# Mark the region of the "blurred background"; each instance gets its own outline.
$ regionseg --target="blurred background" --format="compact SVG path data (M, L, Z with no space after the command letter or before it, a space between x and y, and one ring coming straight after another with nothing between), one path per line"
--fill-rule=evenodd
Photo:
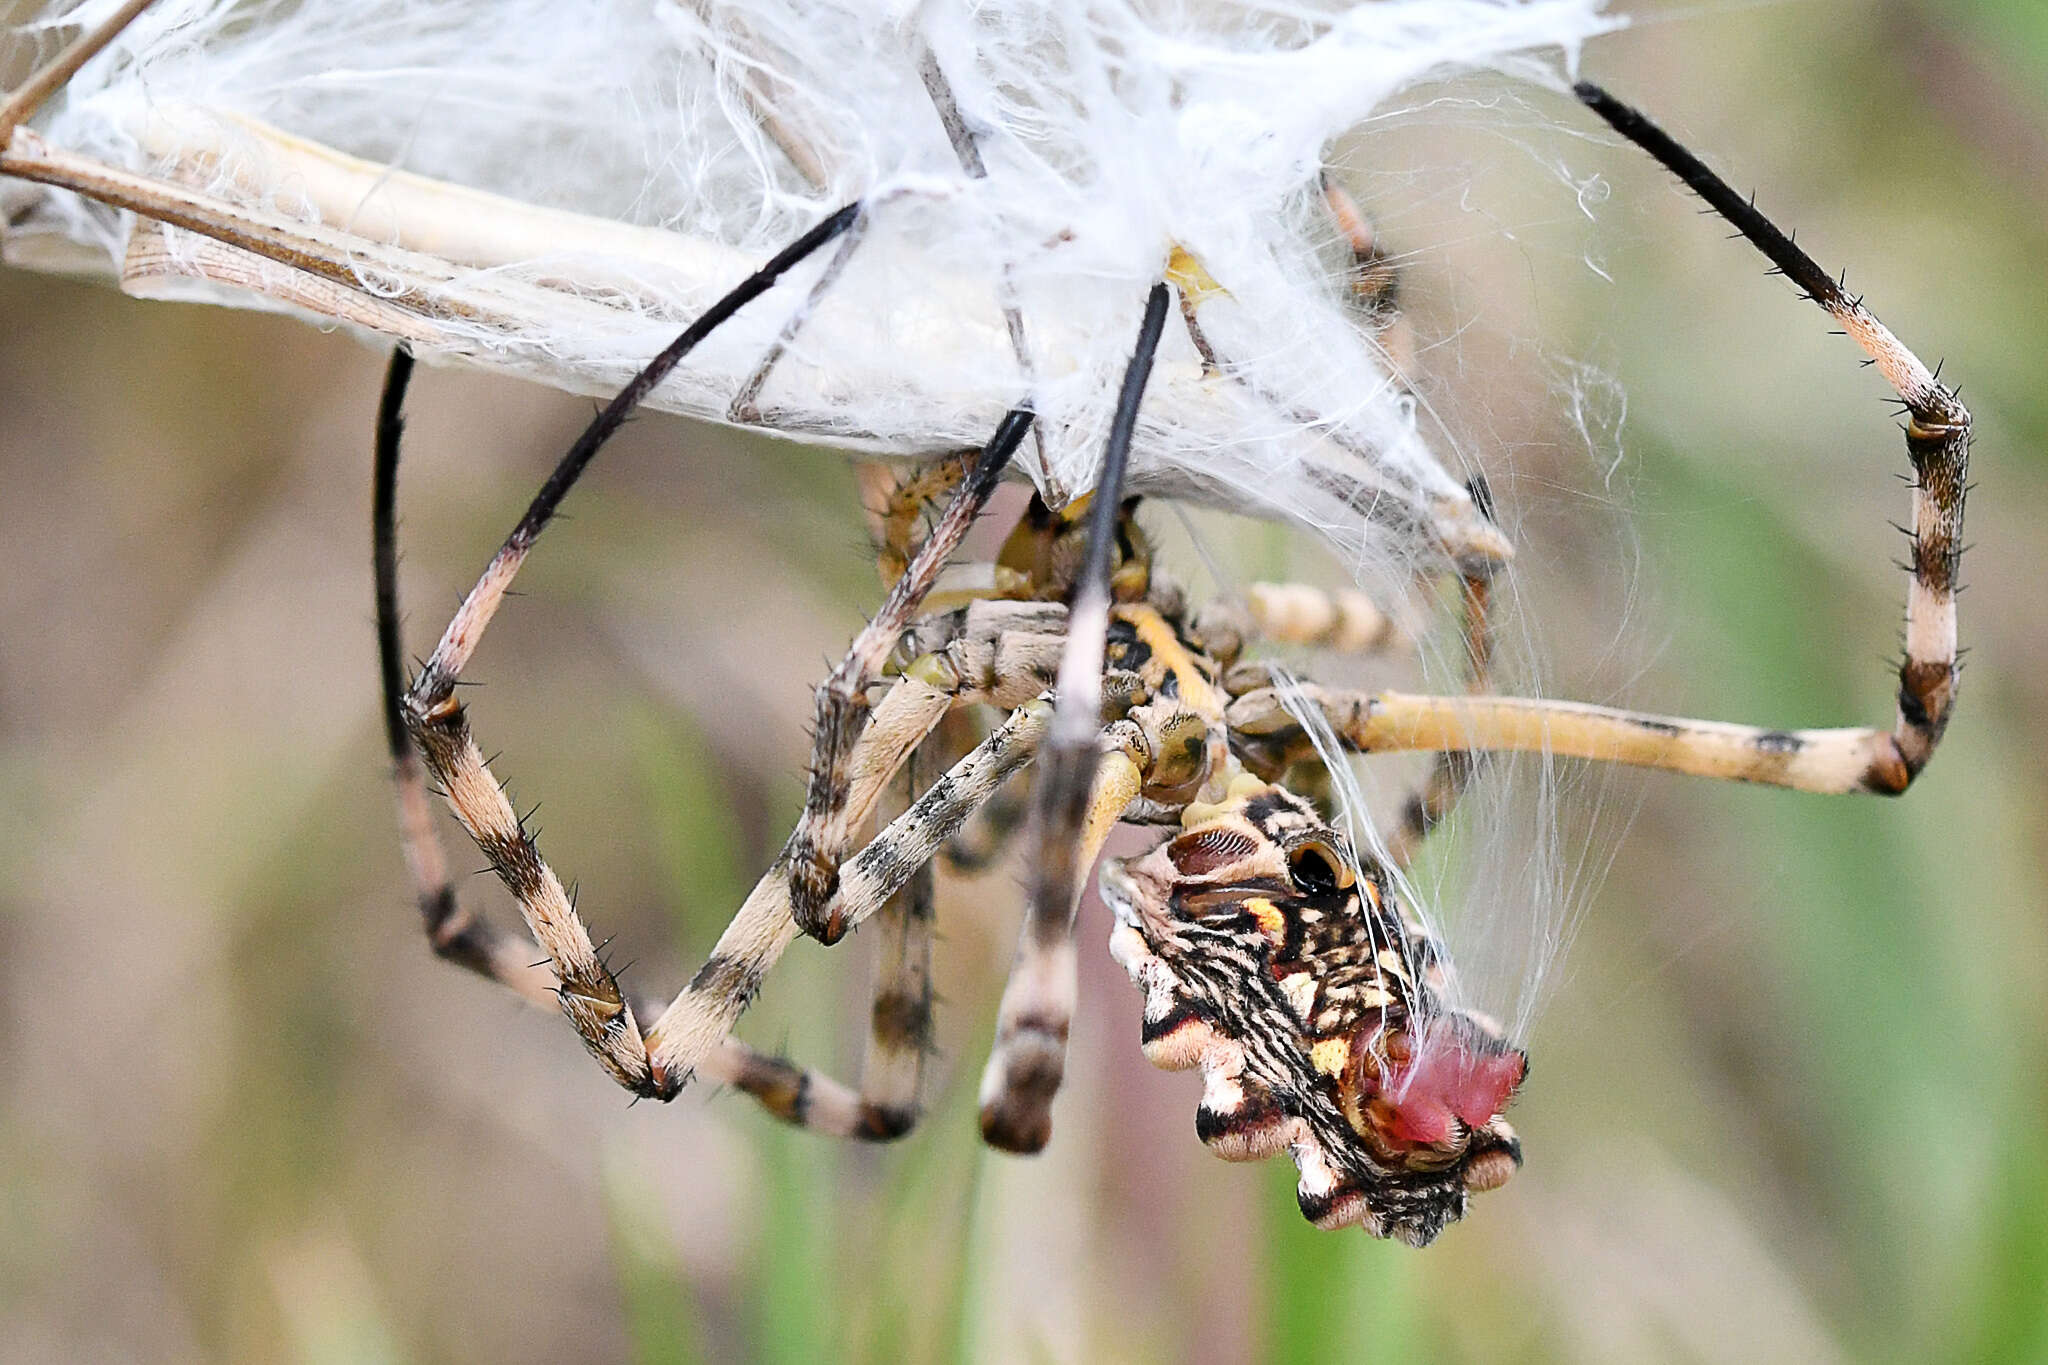
M1655 775L1585 782L1599 809L1562 808L1571 932L1528 1038L1533 1076L1515 1113L1529 1165L1426 1252L1308 1229L1294 1210L1291 1166L1218 1163L1189 1131L1199 1084L1142 1063L1136 994L1101 949L1109 921L1092 896L1083 911L1082 1011L1050 1151L1019 1161L978 1146L972 1099L1014 933L1014 870L941 888L940 1033L923 1128L886 1151L844 1150L707 1091L631 1108L561 1028L428 955L403 881L377 724L368 545L368 435L383 358L345 335L0 271L0 1355L9 1360L1744 1360L2048 1360L2048 868L2048 635L2039 598L2048 527L2048 11L2029 0L1626 5L1640 23L1590 49L1586 72L1642 105L1746 187L1930 360L1943 356L1978 419L1962 706L1940 759L1902 802L1808 797ZM1408 120L1351 148L1352 182L1406 254L1430 395L1501 490L1522 542L1517 631L1543 646L1551 692L1787 726L1890 721L1906 462L1877 378L1744 247L1563 101L1533 96L1504 139L1470 106ZM534 560L472 673L477 730L638 989L665 997L692 970L799 807L811 685L879 596L845 461L648 417L608 450ZM590 407L518 382L436 370L417 380L402 499L410 646L421 651ZM856 1067L869 963L858 943L793 949L742 1032L847 1075ZM1298 535L1206 524L1251 572L1331 573ZM496 883L472 878L464 893L509 917Z

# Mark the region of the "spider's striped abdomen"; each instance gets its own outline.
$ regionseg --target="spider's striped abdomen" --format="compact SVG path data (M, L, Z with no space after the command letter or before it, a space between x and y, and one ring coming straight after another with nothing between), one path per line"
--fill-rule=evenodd
M1523 1076L1526 1060L1482 1021L1444 1005L1428 943L1403 923L1381 869L1357 866L1341 841L1300 797L1244 778L1221 804L1190 806L1182 832L1143 858L1105 865L1102 887L1119 920L1111 949L1147 994L1143 1042L1148 1059L1167 1069L1202 1068L1205 1082L1197 1133L1226 1160L1256 1159L1287 1149L1302 1171L1298 1195L1305 1216L1324 1228L1358 1224L1421 1245L1462 1213L1468 1193L1498 1187L1519 1163L1519 1145L1500 1116Z

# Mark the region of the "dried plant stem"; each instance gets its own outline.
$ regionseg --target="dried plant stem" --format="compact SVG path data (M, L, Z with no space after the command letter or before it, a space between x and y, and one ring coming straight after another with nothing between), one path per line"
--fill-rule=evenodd
M102 23L77 38L50 63L33 74L0 108L0 146L5 146L14 130L29 118L88 61L102 50L155 0L129 0Z
M613 393L635 367L625 360L564 367L545 341L563 335L616 335L640 318L680 319L748 274L759 262L723 243L540 206L371 163L236 114L192 106L162 105L135 134L143 152L170 172L152 177L50 145L31 129L18 128L0 156L0 174L71 191L147 220L132 234L119 283L138 296L167 296L191 279L230 287L412 343L425 358L455 359L543 380L573 393ZM923 336L878 368L872 357L851 357L862 384L908 387L920 403L968 419L1023 395L991 389L934 392L937 377L957 372L960 349L1014 350L998 299L986 316L958 314L950 331ZM1152 387L1153 410L1178 439L1225 447L1272 419L1272 408L1242 386L1213 383L1194 357L1162 355ZM959 443L939 431L926 439L850 430L830 391L794 388L762 424L797 440L817 440L857 453L926 458L954 453ZM1311 475L1342 491L1375 487L1375 463L1364 451L1344 449L1321 427L1298 422L1285 438ZM1455 553L1501 560L1509 552L1499 533L1464 506L1445 504L1428 509L1438 543ZM1146 468L1134 450L1133 486L1149 494L1241 509L1241 493L1171 465ZM294 197L275 210L252 191L247 204L214 192L222 168L258 156ZM730 420L728 406L753 367L750 362L717 394L667 385L648 406L711 421ZM1052 354L1073 343L1050 319L1036 340ZM971 282L932 280L933 295L973 299ZM820 299L813 314L860 304ZM171 236L165 228L197 234L204 242Z

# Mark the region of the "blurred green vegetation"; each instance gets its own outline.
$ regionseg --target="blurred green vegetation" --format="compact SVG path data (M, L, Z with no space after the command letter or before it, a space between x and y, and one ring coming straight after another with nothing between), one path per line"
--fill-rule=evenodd
M1084 918L1083 1016L1052 1150L1033 1163L992 1156L975 1141L972 1094L1014 928L1010 871L942 892L941 1035L924 1127L887 1151L851 1151L780 1128L731 1096L629 1108L560 1031L430 960L409 918L376 739L365 506L376 355L281 320L138 302L60 281L0 272L0 942L8 972L0 1087L0 1355L11 1360L1275 1360L2048 1360L2048 761L2048 634L2037 598L2048 548L2048 10L2026 2L1650 5L1585 63L1747 184L1910 343L1945 357L1978 418L1963 701L1942 757L1903 801L1837 801L1649 777L1610 795L1613 869L1590 898L1531 1043L1524 1174L1426 1253L1306 1228L1284 1162L1247 1170L1209 1160L1190 1133L1195 1083L1147 1070L1136 1052L1137 1001ZM1414 293L1433 356L1522 515L1525 589L1564 693L1793 726L1888 717L1904 462L1876 381L1786 288L1626 150L1558 139L1552 150L1613 186L1596 222L1440 248L1388 233L1419 256ZM874 597L850 471L836 457L647 419L625 434L534 562L478 664L477 722L562 867L642 989L665 995L701 955L798 808L809 686ZM587 409L511 382L435 373L420 379L403 498L412 644L422 643ZM802 944L773 979L745 1034L842 1071L857 1065L867 959ZM1617 473L1588 481L1535 351L1602 367L1627 397ZM1290 533L1252 527L1229 550L1259 574L1315 564ZM464 889L497 916L509 907L481 880Z

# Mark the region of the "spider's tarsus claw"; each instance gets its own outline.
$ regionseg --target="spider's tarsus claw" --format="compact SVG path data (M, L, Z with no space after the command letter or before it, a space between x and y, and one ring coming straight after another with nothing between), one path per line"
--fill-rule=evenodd
M980 1111L980 1129L984 1142L991 1147L1015 1155L1034 1155L1042 1151L1050 1140L1051 1125L1049 1112L1044 1110L1022 1111L999 1101L985 1106Z
M650 1055L645 1089L640 1092L640 1096L655 1099L667 1104L678 1095L694 1073L686 1070L680 1077L671 1077L661 1063Z

